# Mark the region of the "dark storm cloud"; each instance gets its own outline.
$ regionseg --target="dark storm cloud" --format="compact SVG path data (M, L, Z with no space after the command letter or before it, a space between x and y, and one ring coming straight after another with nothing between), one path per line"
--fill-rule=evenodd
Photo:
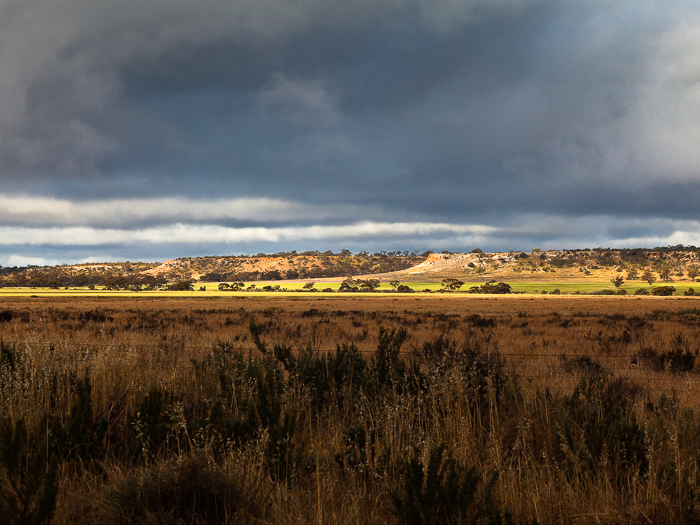
M375 242L389 243L390 233L403 243L447 243L454 249L482 240L496 248L548 239L572 245L612 241L691 238L696 214L692 196L700 189L700 7L691 1L513 0L271 0L138 2L134 0L3 1L0 5L0 142L1 205L32 210L53 199L47 209L33 215L4 211L0 226L16 228L85 227L114 229L108 236L115 247L132 231L151 241L165 233L148 230L175 225L233 228L239 245L256 247L251 227L265 228L258 245L301 242L297 234L275 228L297 227L312 244L330 243L335 232L353 242L360 223L372 222ZM3 246L51 245L47 231L20 231L34 241L19 245L13 232L4 230ZM458 226L492 228L484 238L460 232ZM269 199L277 208L245 207L246 199ZM344 225L351 230L327 230L316 238L307 228ZM410 223L456 227L385 228L379 225ZM64 232L60 245L70 246L76 234ZM220 210L212 214L191 211L198 206ZM192 238L182 233L180 242L193 247Z

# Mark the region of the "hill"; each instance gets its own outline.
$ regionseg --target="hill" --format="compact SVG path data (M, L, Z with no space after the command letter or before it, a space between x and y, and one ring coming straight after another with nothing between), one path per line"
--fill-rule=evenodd
M643 281L644 272L650 272L657 281L694 281L700 274L700 250L694 247L677 246L651 249L535 250L528 252L517 251L486 253L476 250L469 253L387 252L353 254L344 249L341 253L319 252L264 254L252 256L230 256L186 257L160 263L93 263L44 267L0 268L0 286L58 287L95 285L118 289L134 286L155 287L179 281L220 282L244 281L314 280L368 276L384 281L397 280L404 282L436 282L448 277L471 281L499 280L513 282L599 282L621 277L627 281Z
M122 288L133 286L156 287L166 283L191 280L203 282L249 281L267 281L328 278L387 273L408 269L424 261L428 255L415 252L380 252L372 254L365 252L353 254L344 249L341 253L325 252L288 252L269 255L263 254L252 256L230 256L186 257L159 263L95 263L41 267L35 266L7 268L0 267L0 286L13 287L46 287L87 286L92 285Z
M643 273L650 271L658 281L685 280L693 281L700 273L700 250L693 247L670 247L651 249L630 249L556 250L523 252L519 251L488 253L477 251L469 253L442 253L429 255L426 260L412 268L394 273L393 277L401 280L419 282L437 281L447 277L473 281L501 280L519 282L560 282L605 281L621 275L625 280L642 280Z

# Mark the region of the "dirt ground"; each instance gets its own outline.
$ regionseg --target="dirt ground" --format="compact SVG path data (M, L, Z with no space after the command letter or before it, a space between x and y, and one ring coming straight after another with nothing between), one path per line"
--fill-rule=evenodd
M472 313L483 315L514 315L522 312L545 315L555 313L566 314L643 316L659 310L673 312L700 308L700 297L628 297L606 296L554 296L542 297L526 295L501 296L447 295L411 297L405 296L395 297L384 295L366 296L320 297L257 296L243 297L159 297L155 298L129 297L2 297L0 308L20 308L38 311L47 308L73 308L79 310L90 310L101 307L119 310L129 310L136 309L151 312L155 310L217 308L243 308L250 311L276 309L291 313L305 311L312 308L322 311L345 310L349 309L361 311L394 312L461 314Z

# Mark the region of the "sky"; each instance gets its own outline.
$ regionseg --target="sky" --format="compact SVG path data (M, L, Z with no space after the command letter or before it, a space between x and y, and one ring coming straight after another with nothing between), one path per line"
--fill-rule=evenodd
M511 250L700 245L700 2L693 0L154 0L0 0L0 265L57 264L90 261L160 261L177 257L317 250Z

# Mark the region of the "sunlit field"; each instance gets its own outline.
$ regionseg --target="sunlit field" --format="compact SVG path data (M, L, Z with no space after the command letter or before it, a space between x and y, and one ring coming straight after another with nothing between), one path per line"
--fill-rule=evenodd
M643 523L692 523L699 518L700 378L697 361L700 338L700 300L691 297L495 296L463 295L248 294L208 297L197 292L188 298L132 294L128 297L5 297L0 308L0 446L2 515L58 523L237 523L241 522L402 523Z
M312 290L304 289L307 282L272 281L268 282L245 282L243 291L221 291L216 283L196 283L191 291L142 290L137 292L124 290L109 290L99 286L92 290L86 287L74 287L53 289L49 288L10 287L0 288L0 296L85 296L128 297L144 296L149 297L215 297L259 295L276 295L313 294L322 296L338 293L342 280L328 280L324 281L307 281L313 283ZM637 290L644 289L649 291L662 286L673 286L676 290L673 295L682 295L690 288L700 293L700 283L657 283L652 286L642 282L625 283L618 289L608 282L510 282L513 293L526 294L548 294L552 292L563 294L592 294L607 291L623 290L629 295L634 295ZM443 287L440 282L401 282L414 291L409 293L418 295L443 292ZM396 292L388 282L382 282L374 292L342 292L343 295L365 295L370 296L378 294L407 295L406 293ZM450 295L463 295L468 293L470 288L481 286L484 282L465 282L457 292L445 292ZM271 291L264 290L265 287L280 287ZM250 290L251 285L256 285Z

